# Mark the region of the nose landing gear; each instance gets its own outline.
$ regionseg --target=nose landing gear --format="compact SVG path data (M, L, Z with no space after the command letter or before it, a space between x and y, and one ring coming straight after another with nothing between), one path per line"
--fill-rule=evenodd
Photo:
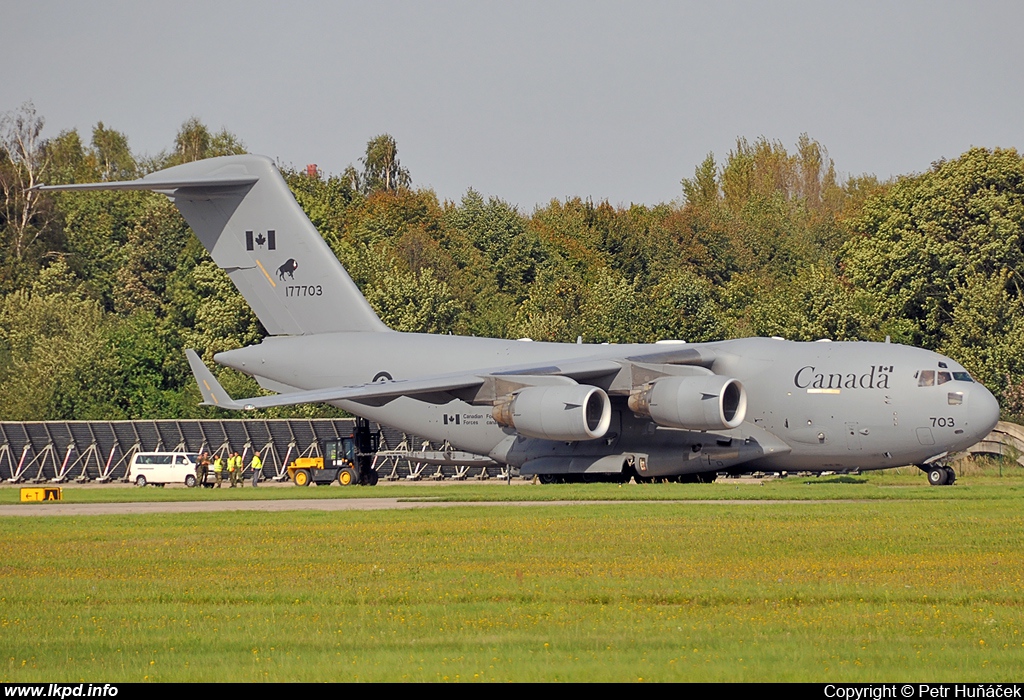
M936 465L929 465L918 467L926 472L929 484L935 486L953 485L957 477L955 472L950 466Z

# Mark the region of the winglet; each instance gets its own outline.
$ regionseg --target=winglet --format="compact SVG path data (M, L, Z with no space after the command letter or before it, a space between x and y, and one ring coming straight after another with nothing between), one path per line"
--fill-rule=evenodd
M185 353L198 386L204 400L200 405L212 406L232 410L241 410L250 408L233 400L216 379L194 350L186 349Z

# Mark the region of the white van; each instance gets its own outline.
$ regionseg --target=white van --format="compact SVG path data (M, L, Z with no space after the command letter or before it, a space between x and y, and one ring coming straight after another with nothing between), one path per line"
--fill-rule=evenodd
M126 478L134 481L137 486L144 486L148 484L163 485L169 483L181 483L189 487L193 487L197 485L196 468L198 454L194 453L172 452L138 452L132 458Z

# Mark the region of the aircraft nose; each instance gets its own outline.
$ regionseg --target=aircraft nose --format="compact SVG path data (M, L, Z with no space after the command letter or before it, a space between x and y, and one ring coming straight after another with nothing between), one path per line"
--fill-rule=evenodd
M1000 417L1000 407L997 400L987 388L979 384L972 389L970 401L972 430L979 440L983 438L994 428Z

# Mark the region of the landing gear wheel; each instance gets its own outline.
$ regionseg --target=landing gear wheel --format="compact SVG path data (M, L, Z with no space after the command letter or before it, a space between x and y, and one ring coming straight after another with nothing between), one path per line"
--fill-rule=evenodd
M557 476L550 474L538 474L538 479L541 484L552 484L557 483Z
M197 480L195 476L190 474L185 477L185 482L186 487L190 488L194 488L197 484Z
M311 482L311 474L309 470L303 469L295 471L293 478L295 485L301 487L308 486Z
M142 475L138 475L135 481L136 486L141 487L145 487L147 484L146 476Z
M933 466L935 467L930 467L927 473L929 484L935 486L947 485L949 477L945 467Z
M374 486L378 484L379 479L379 475L375 469L368 469L366 476L366 484L370 486Z
M946 485L953 485L956 480L956 472L952 467L946 466L945 469L947 473L947 478Z
M341 469L338 475L338 481L341 486L349 486L355 484L358 480L355 470L349 467Z

